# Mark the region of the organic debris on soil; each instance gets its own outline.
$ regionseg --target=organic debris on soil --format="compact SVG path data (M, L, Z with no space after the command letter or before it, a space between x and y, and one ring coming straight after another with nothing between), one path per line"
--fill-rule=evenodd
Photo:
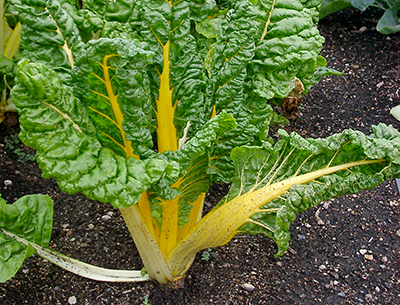
M291 228L292 239L289 251L281 257L275 258L276 247L272 241L262 236L237 236L225 246L199 253L185 280L184 289L172 290L152 282L135 284L94 282L71 274L38 257L28 259L15 277L0 287L0 303L4 305L27 304L174 304L341 304L400 304L400 198L394 179L375 189L325 202L312 210L301 213ZM389 115L390 109L399 104L399 35L383 36L374 29L382 11L369 8L363 13L350 8L327 17L320 22L320 30L326 41L322 54L328 61L328 66L344 72L343 77L327 76L303 98L299 116L284 127L289 131L296 131L306 137L324 137L348 127L371 133L370 126L381 122L400 128L400 123ZM62 253L101 267L123 269L142 269L140 258L118 211L107 205L91 201L80 195L71 196L60 192L54 180L43 179L36 163L31 161L34 152L20 143L16 136L19 127L15 124L0 124L0 193L9 204L24 195L34 193L48 194L55 202L54 228L50 247ZM206 206L211 207L227 192L227 186L215 185L208 192ZM7 122L13 123L12 115Z

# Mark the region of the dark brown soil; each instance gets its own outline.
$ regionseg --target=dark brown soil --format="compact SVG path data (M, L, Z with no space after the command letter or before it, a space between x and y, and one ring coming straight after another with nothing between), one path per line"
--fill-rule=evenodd
M0 284L0 303L5 305L16 304L73 304L76 298L76 304L196 304L400 304L400 208L400 199L396 184L394 179L375 189L329 201L300 215L291 228L292 238L290 250L280 258L274 258L276 247L272 241L262 236L238 236L225 246L209 251L209 260L204 260L200 252L188 273L183 290L172 290L152 282L135 284L117 283L100 283L82 278L62 270L38 257L29 258L15 277L5 284ZM375 26L382 12L378 10L368 10L364 13L349 9L328 17L321 22L320 29L327 40L322 54L327 58L329 66L345 72L342 77L327 77L305 97L300 116L284 128L297 131L305 137L327 136L344 128L354 128L370 134L370 125L384 122L400 129L400 123L389 115L390 109L399 104L399 35L383 36L376 32ZM9 204L25 194L40 193L51 195L55 203L54 228L51 247L65 254L99 266L122 269L142 269L141 261L119 212L110 206L91 201L79 195L71 196L61 193L53 180L45 180L34 162L30 161L33 151L14 141L18 126L0 125L0 193ZM212 205L224 194L224 186L213 186L207 197L207 202ZM251 284L256 289L247 292L242 284ZM4 180L12 180L12 186L5 186ZM104 220L103 215L112 216L109 220Z

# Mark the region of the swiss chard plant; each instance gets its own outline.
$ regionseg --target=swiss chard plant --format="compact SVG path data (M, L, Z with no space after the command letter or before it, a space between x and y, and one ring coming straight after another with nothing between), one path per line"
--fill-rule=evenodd
M351 129L324 139L305 139L296 134L279 131L280 139L274 143L268 136L269 126L286 121L273 111L270 103L278 104L295 89L295 83L301 83L305 92L325 74L333 72L325 67L326 62L319 54L323 41L317 29L320 2L316 0L290 1L239 0L221 1L152 0L84 1L82 7L77 7L74 1L13 0L14 9L18 12L23 28L21 39L25 58L18 64L12 96L20 114L21 140L37 151L37 161L46 178L54 177L62 190L71 194L79 192L92 199L111 204L120 210L143 261L146 274L135 271L111 271L82 263L48 249L47 237L40 239L29 236L8 225L16 223L26 227L26 217L19 217L15 209L2 202L0 218L0 262L8 272L1 280L9 279L28 254L36 253L71 271L96 280L119 281L137 281L151 278L161 283L175 283L182 279L198 252L225 244L237 234L264 234L277 242L279 256L288 248L290 224L298 213L330 198L374 187L392 177L400 177L400 134L392 127L379 124L370 137ZM203 217L204 195L214 182L232 183L229 194ZM51 227L51 207L45 217L39 217L42 226ZM35 214L42 209L21 208ZM47 207L49 199L41 199ZM18 252L19 260L13 261Z

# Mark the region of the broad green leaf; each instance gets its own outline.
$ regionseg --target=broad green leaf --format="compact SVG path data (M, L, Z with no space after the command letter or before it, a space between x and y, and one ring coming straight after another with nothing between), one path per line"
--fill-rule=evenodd
M362 11L364 11L364 10L375 2L375 0L350 0L352 6Z
M255 7L258 13L257 44L255 56L252 62L251 68L259 74L263 75L270 84L269 92L273 93L275 98L280 99L286 98L293 88L293 82L295 77L299 78L303 83L305 87L305 93L313 84L313 75L317 65L317 56L321 49L324 38L320 35L316 26L319 18L319 1L310 1L260 0Z
M344 9L351 6L352 5L350 1L342 0L323 0L322 3L320 13L320 19L322 19L329 15L333 13Z
M153 69L149 69L152 93L156 102L154 106L157 116L158 125L160 125L160 115L167 119L169 124L174 123L177 138L182 137L184 129L190 120L192 127L189 131L190 135L200 128L203 123L205 80L202 61L198 55L196 41L191 34L191 20L195 14L199 14L198 6L204 1L172 1L156 0L154 1L142 1L139 10L139 16L142 23L140 34L144 42L148 44L148 49L155 53Z
M28 195L19 199L13 204L6 204L4 200L0 197L0 282L3 283L14 276L22 265L25 259L36 252L31 246L20 243L8 235L6 235L4 231L11 233L28 241L44 247L48 246L50 240L52 228L53 208L53 203L50 197L43 195Z
M395 33L400 31L400 27L399 10L394 6L387 10L386 10L384 14L379 21L377 25L377 29L381 34L385 34L386 35Z
M212 183L208 171L210 164L210 155L211 149L220 138L222 138L224 133L228 132L236 127L236 122L231 116L224 112L221 113L208 122L205 126L192 137L185 142L177 152L165 152L159 157L178 163L181 171L178 177L181 177L179 189L172 193L170 186L177 181L177 177L173 179L166 177L153 185L149 191L158 195L152 200L154 217L161 223L162 208L159 204L162 200L171 199L179 195L180 214L179 221L180 225L185 224L187 215L191 207L190 203L196 200L201 193L206 193Z
M252 192L267 185L283 185L292 178L327 169L353 162L367 162L373 160L382 160L377 163L356 166L311 179L301 184L292 186L289 190L278 197L262 206L258 213L254 214L248 222L239 229L237 233L264 234L277 242L279 249L277 255L281 255L287 249L290 236L289 231L290 224L296 217L297 213L313 207L322 201L345 194L354 193L377 186L387 179L400 176L400 133L392 127L381 124L373 128L374 134L370 136L349 129L325 139L303 139L297 133L288 134L282 130L279 134L283 137L273 146L266 144L263 148L253 147L245 147L237 148L232 151L232 158L235 163L236 174L230 191L226 198L219 204L225 204L236 197L248 192Z
M57 0L12 0L12 5L18 12L19 19L23 25L23 33L21 37L21 46L24 51L23 55L31 60L38 62L45 63L53 67L58 71L64 73L67 78L70 70L74 65L75 59L75 52L78 51L81 44L81 39L79 31L70 15L68 13Z
M88 111L90 117L98 132L98 137L102 144L114 151L117 155L129 157L135 155L142 157L154 156L152 134L155 130L151 125L151 120L153 113L149 88L150 84L146 71L147 65L151 63L152 53L143 50L138 42L134 40L130 41L118 38L112 39L100 38L86 44L77 60L77 65L73 72L74 92Z
M116 1L104 0L89 0L85 2L85 8L94 11L105 19L111 21L118 21L122 23L128 22L138 1L130 0L120 0Z
M25 144L34 148L37 152L37 160L44 176L48 178L54 177L63 191L71 193L83 192L88 198L111 203L116 207L127 207L137 202L141 194L165 174L174 171L174 165L166 161L157 159L138 160L132 157L128 158L115 154L109 147L104 147L98 138L99 134L90 120L88 110L73 94L71 88L64 85L58 75L52 70L43 65L22 63L17 76L17 85L12 89L13 100L18 108L21 115L20 123L21 127L21 138Z

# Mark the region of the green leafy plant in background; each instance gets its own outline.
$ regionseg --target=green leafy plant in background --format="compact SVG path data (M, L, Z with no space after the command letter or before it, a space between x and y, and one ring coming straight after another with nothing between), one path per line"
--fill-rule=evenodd
M9 89L10 89L8 77L13 77L13 67L14 65L12 59L17 52L19 48L20 40L20 36L22 28L20 23L18 22L13 29L10 28L6 17L7 6L4 0L0 0L0 19L1 17L0 26L0 88L1 92L0 107L0 124L5 118L5 112L15 112L16 108L9 97Z
M279 256L286 251L290 237L289 228L298 213L330 198L374 187L392 177L398 177L400 168L400 135L394 128L381 124L373 128L374 134L367 136L357 131L347 130L324 139L305 139L296 134L279 131L280 139L274 143L268 136L269 126L286 121L273 111L270 103L279 103L295 89L295 83L301 82L304 88L303 94L325 74L333 73L319 54L323 41L317 29L320 1L251 0L213 1L158 0L88 1L78 8L74 1L13 0L13 5L23 25L21 40L24 59L18 64L12 96L20 114L21 141L37 150L37 161L46 178L54 177L62 190L71 194L80 192L89 198L111 204L120 210L141 257L147 272L105 269L88 265L62 255L8 227L11 222L0 222L2 240L0 261L10 272L3 273L3 281L11 277L20 264L9 264L13 257L11 243L20 244L66 269L92 279L106 281L142 281L151 278L160 283L178 285L199 252L226 244L236 234L264 234L277 242ZM229 194L206 215L202 216L204 196L214 182L232 183ZM9 219L8 206L3 204L6 208L0 219ZM24 218L15 218L14 223L24 223ZM52 226L50 214L45 225Z
M332 13L342 10L348 7L352 6L362 11L369 7L376 7L385 11L383 15L378 22L376 29L379 32L386 35L394 33L400 31L400 0L335 0L323 0L321 8L320 17L321 19Z

